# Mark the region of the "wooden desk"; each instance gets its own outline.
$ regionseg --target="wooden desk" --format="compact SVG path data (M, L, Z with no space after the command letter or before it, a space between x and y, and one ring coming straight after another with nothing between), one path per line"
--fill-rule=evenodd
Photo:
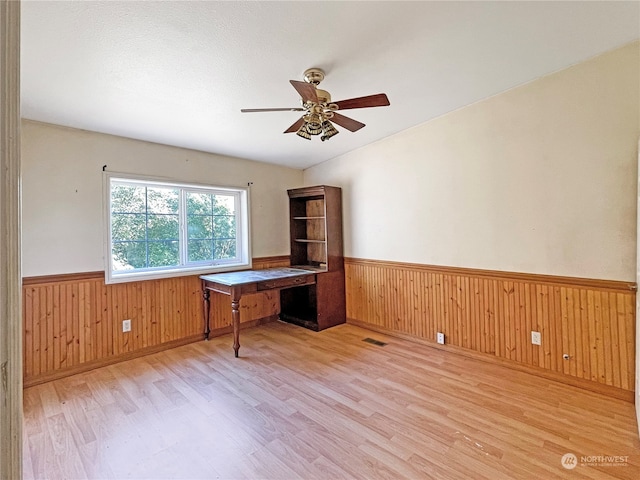
M316 276L314 272L297 268L289 268L285 267L260 270L253 270L205 275L201 276L203 293L204 311L204 329L205 339L209 339L210 329L210 290L231 296L233 336L234 340L233 346L235 357L238 357L240 315L239 308L241 295L306 285L316 284Z

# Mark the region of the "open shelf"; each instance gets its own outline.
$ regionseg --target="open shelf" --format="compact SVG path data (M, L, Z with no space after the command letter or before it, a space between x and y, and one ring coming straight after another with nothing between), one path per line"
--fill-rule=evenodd
M280 318L285 321L318 331L345 322L346 314L344 283L344 265L342 245L342 212L340 187L316 186L289 190L290 245L291 249L290 262L294 268L306 269L315 274L316 284L285 289L280 292L280 301L281 305Z

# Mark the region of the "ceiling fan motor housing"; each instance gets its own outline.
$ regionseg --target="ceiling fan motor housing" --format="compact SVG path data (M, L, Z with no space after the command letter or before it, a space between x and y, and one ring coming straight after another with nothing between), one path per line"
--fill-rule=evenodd
M323 70L314 67L308 69L303 73L303 77L306 82L313 84L317 86L324 78L325 74Z
M325 74L323 70L314 67L308 69L304 71L303 77L304 81L313 85L316 87L315 91L318 99L318 103L331 103L331 96L328 91L316 88L325 77Z
M331 95L327 91L320 89L316 88L316 94L318 98L318 102L320 103L324 103L326 104L331 103Z

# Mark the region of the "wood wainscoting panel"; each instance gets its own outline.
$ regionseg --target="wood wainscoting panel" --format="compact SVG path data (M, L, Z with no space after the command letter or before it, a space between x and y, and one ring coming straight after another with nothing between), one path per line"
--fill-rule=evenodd
M105 285L103 272L84 272L76 274L24 278L23 282L24 382L28 386L81 371L119 361L159 350L163 344L168 348L203 337L204 327L201 283L198 275ZM252 323L264 319L273 319L279 312L279 291L244 296L241 301L241 323ZM213 332L224 333L231 324L231 310L230 297L220 294L211 294L211 328ZM289 256L253 259L254 269L289 265ZM122 322L131 318L131 332L122 333Z
M376 327L392 332L406 334L435 343L437 331L445 334L447 344L542 369L629 391L634 391L635 359L635 283L447 267L346 258L345 263L347 306L347 317L356 321L358 325ZM541 346L531 343L531 331L541 332Z

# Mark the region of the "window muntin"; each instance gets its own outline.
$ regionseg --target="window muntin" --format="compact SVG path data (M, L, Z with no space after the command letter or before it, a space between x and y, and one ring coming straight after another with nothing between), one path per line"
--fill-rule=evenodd
M110 175L108 179L108 213L107 282L112 282L171 276L182 272L189 273L221 271L250 266L248 222L248 190L243 188L211 187L118 177Z

